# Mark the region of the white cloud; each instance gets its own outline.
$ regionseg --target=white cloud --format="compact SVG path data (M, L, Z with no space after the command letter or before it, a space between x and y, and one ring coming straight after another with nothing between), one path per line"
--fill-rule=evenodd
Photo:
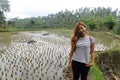
M77 9L81 7L99 7L97 6L104 7L112 7L114 9L119 8L119 4L118 4L120 1L116 0L7 0L10 1L10 7L11 11L7 13L7 17L10 18L18 17L22 18L29 17L33 17L42 16L50 14L60 12L58 11L65 10L67 8L69 10L73 10Z

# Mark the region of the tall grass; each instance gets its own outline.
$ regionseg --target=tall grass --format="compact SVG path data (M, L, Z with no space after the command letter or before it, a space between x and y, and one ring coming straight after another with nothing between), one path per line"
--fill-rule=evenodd
M89 76L89 80L105 80L104 77L103 73L102 73L99 68L96 64L92 66L90 70Z

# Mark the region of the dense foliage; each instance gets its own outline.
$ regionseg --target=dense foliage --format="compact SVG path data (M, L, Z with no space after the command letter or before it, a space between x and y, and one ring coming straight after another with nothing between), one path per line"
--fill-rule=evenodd
M120 32L119 26L118 22L119 22L120 15L120 11L118 9L114 10L113 11L110 7L106 8L102 7L94 8L90 9L92 8L84 7L86 8L81 8L77 9L74 11L70 11L66 9L65 11L61 11L55 14L49 14L48 16L44 16L40 17L42 16L27 18L22 19L16 18L12 19L8 21L9 26L16 28L26 29L27 28L60 28L64 27L69 28L73 28L73 27L76 22L83 21L88 24L88 29L93 30L101 31L106 30L113 30L114 28L115 33L116 33Z

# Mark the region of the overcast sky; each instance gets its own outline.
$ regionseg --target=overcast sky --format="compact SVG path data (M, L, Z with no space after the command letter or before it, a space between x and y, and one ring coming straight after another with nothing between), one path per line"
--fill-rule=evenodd
M11 9L9 13L8 11L6 16L9 18L7 19L12 18L17 18L15 17L23 18L30 17L45 16L49 14L53 14L63 10L64 11L66 9L71 10L75 10L82 7L104 7L108 8L106 7L111 7L113 10L117 8L120 10L120 4L119 6L120 0L8 0L10 3L10 9Z

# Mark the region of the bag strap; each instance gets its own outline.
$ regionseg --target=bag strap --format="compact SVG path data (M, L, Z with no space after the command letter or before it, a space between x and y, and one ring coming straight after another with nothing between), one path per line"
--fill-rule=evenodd
M92 44L92 40L90 35L89 37L90 41L90 44Z
M92 43L92 39L90 35L89 37L90 41L90 50L91 50ZM90 51L90 52L91 52L92 51Z

